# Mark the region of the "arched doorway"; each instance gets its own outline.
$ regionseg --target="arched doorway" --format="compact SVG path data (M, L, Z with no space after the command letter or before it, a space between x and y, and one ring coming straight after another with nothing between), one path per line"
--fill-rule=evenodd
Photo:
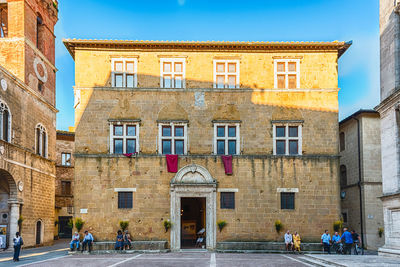
M205 241L207 249L214 249L216 245L216 182L206 168L196 164L188 165L180 169L171 181L170 196L171 194L171 220L172 224L171 235L171 249L176 251L182 249L181 239L182 241L182 202L191 205L188 203L199 203L203 201L206 203L202 206L205 208L205 230L206 234ZM193 225L194 229L198 230L198 226Z
M4 247L12 247L10 240L18 230L18 226L19 210L20 206L17 195L18 196L16 184L13 178L10 173L3 169L0 169L0 236L3 240Z

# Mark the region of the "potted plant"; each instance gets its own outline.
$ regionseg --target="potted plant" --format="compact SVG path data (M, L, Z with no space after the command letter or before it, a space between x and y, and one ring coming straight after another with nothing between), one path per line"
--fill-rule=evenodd
M383 227L379 227L381 228L378 228L378 234L380 238L382 237L384 232L384 228Z
M124 233L125 229L126 230L129 225L129 222L127 221L120 221L119 223L120 227Z
M221 220L217 222L218 227L220 232L221 232L223 228L227 225L227 222L225 220Z
M164 220L163 225L165 229L165 232L169 232L168 231L172 226L172 222L171 224L170 220Z
M76 218L74 223L76 230L77 228L78 233L79 233L85 223L81 218Z
M337 222L336 220L333 224L333 228L335 232L338 232L342 229L343 225L343 221L339 220Z
M276 220L275 223L275 229L278 234L280 233L283 228L283 225L281 221L280 220Z

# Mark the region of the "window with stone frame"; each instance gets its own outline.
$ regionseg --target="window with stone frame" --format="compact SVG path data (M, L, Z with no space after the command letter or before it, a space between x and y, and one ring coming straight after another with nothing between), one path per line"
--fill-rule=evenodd
M45 128L42 124L38 124L35 129L35 136L36 140L35 149L36 154L41 156L43 157L47 157L47 149L48 143L47 132Z
M281 89L289 89L300 88L300 59L274 59L274 88Z
M281 209L288 209L292 210L295 209L295 193L289 192L282 192L280 193L281 201Z
M159 154L172 154L183 155L187 154L187 122L170 122L168 123L159 123Z
M133 207L133 192L118 192L118 209L132 209Z
M110 154L120 154L139 153L139 123L129 122L114 121L110 123Z
M240 139L240 123L214 123L214 149L213 153L220 155L239 155L241 150Z
M287 123L284 122L280 123L273 123L273 155L302 155L302 125L299 123Z
M64 166L71 166L71 153L66 153L62 152L61 157L61 165Z
M160 61L160 88L185 88L185 58L161 58Z
M233 192L220 192L220 208L223 209L235 209L235 193Z
M71 195L71 182L69 181L61 181L61 193L62 195L67 196Z
M240 80L240 61L238 60L214 60L213 65L214 63L214 88L239 88L240 86L239 82Z
M0 139L7 142L11 142L11 116L10 111L8 106L4 101L0 100Z
M123 87L132 88L137 87L137 58L111 58L111 83L112 87Z

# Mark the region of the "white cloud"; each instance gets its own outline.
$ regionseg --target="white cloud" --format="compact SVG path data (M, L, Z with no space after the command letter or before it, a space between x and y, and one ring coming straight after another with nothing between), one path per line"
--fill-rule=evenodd
M181 6L183 6L185 4L186 0L178 0L178 4Z

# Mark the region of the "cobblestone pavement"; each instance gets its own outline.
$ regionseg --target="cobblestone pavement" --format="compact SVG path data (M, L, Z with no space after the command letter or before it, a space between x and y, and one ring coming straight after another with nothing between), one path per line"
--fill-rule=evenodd
M120 267L129 266L172 266L176 267L191 266L195 267L238 266L297 266L313 266L313 265L299 261L297 255L273 254L221 254L209 252L201 252L191 253L185 252L179 253L175 253L121 254L97 255L80 254L67 255L64 251L64 255L53 255L53 257L42 258L38 257L34 260L27 258L21 259L20 262L15 264L10 261L7 262L7 266L38 266L42 267L53 266L73 266L98 267L105 266L112 267L116 266Z
M365 267L363 266L369 267L369 266L373 267L377 266L381 267L390 266L400 266L400 258L392 257L388 257L373 255L328 255L307 255L299 257L299 260L312 260L307 263L314 264L318 263L324 266L338 266Z

